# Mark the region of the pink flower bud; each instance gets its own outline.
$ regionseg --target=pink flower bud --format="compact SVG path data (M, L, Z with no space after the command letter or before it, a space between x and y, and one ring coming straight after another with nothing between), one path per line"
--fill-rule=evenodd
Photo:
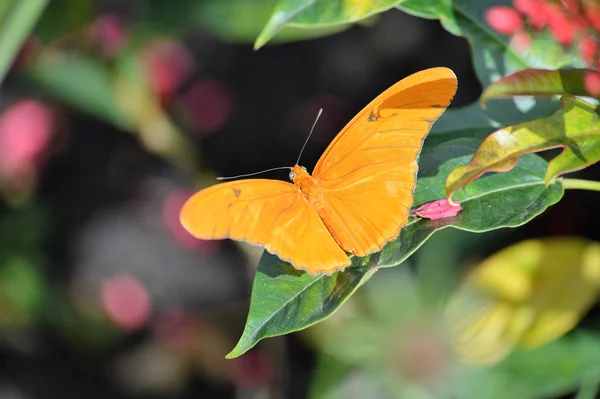
M54 117L51 110L43 104L35 100L21 100L9 107L0 117L0 178L7 180L17 179L21 176L26 175L36 174L46 158L48 148L54 135Z
M462 210L462 206L458 205L451 205L447 199L442 199L431 202L425 204L414 210L411 214L418 217L436 220L454 216L460 211Z
M197 81L183 96L182 100L194 128L202 135L208 135L215 132L223 127L231 115L233 106L230 94L225 87L215 80L211 79L205 79Z
M166 39L150 43L144 52L143 60L149 85L160 97L169 95L178 88L183 81L188 78L194 67L194 61L191 55L185 47L177 41Z
M111 14L106 14L97 19L92 26L92 33L100 48L102 55L108 58L111 58L115 56L121 51L125 44L127 39L127 32L126 27L122 19L119 15Z

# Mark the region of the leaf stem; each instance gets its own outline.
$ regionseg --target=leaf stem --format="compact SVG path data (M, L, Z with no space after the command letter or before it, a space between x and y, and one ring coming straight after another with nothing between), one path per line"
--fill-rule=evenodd
M600 182L580 179L568 179L562 178L564 179L559 179L565 189L576 189L594 191L600 191Z

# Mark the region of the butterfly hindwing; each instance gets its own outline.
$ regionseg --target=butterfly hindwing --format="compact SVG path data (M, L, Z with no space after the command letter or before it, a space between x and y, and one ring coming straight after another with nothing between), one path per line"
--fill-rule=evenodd
M313 207L309 205L299 189L290 183L276 180L260 179L250 179L216 185L201 191L192 196L183 207L180 215L183 226L195 237L203 239L217 239L230 238L264 246L270 252L278 255L281 259L291 261L296 268L306 270L314 274L321 272L329 274L344 267L350 263L349 258L336 242Z

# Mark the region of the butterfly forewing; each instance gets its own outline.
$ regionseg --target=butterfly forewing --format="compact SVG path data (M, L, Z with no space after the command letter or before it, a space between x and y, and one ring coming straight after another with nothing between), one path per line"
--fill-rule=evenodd
M424 140L432 125L448 106L456 91L457 83L454 73L446 68L434 68L413 74L392 86L375 99L348 123L329 146L315 167L313 175L323 189L323 207L318 211L340 247L360 257L380 250L384 245L398 236L401 228L407 223L409 212L413 202L413 191L416 184L417 165L416 161Z

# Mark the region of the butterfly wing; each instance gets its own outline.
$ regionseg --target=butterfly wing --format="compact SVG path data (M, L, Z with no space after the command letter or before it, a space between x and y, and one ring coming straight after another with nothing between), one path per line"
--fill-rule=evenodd
M417 164L416 159L421 150L424 139L432 125L448 106L456 91L457 81L453 72L446 68L433 68L413 74L392 86L377 97L348 123L329 146L314 168L313 176L323 189L324 205L318 211L336 240L343 249L360 257L380 250L387 242L396 239L402 226L406 225L413 200L413 191L416 184Z
M321 272L330 274L350 264L349 258L336 242L313 207L306 200L300 190L290 183L276 180L260 179L250 179L216 185L203 190L192 196L183 206L180 216L182 225L195 237L203 239L217 239L230 238L264 246L270 252L291 263L298 269L306 270L312 274Z

